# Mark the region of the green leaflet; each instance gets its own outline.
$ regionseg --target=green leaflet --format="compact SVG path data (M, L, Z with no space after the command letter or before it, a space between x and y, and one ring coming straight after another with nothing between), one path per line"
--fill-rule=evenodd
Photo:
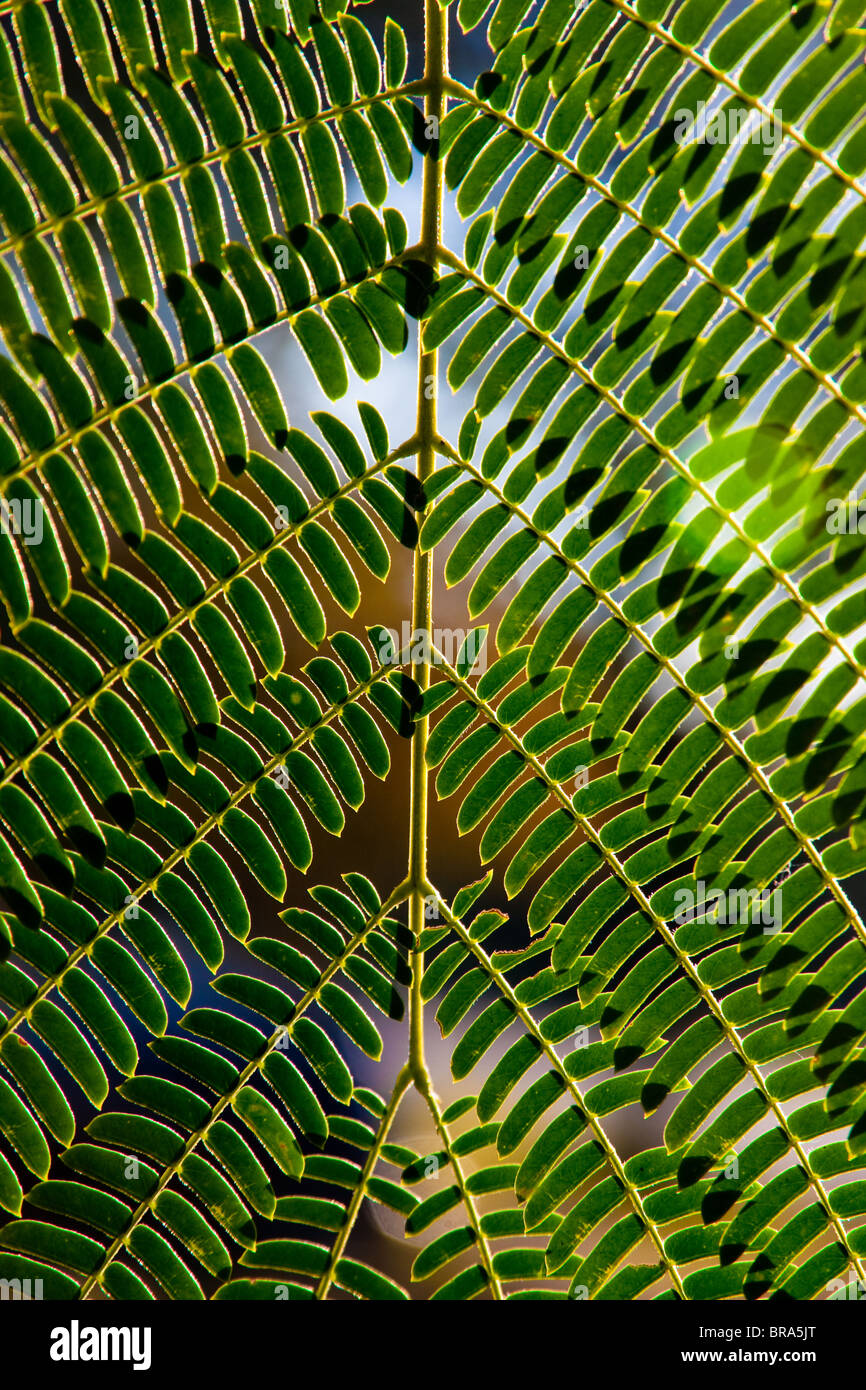
M283 1172L300 1179L303 1173L303 1156L290 1131L268 1100L250 1088L244 1088L233 1103L235 1111L262 1142Z

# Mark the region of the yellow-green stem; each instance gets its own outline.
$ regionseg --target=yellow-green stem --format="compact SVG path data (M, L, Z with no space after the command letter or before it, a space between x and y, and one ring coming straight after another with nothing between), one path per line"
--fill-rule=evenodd
M432 278L438 266L442 204L442 172L439 157L439 126L443 117L444 81L447 69L447 12L443 12L437 0L425 0L425 123L429 144L424 162L419 258L427 264ZM427 879L427 776L426 757L428 722L425 717L417 722L412 742L410 801L409 879L411 887L410 922L416 946L424 926L424 885ZM434 470L436 453L438 364L437 352L426 352L419 334L417 435L418 441L418 476L421 487ZM420 990L423 967L423 951L413 951L410 1009L410 1042L409 1065L416 1084L422 1085L427 1075L424 1058L423 1007ZM430 554L415 548L412 615L412 631L430 634L432 605L432 570ZM413 677L422 693L428 688L429 674L425 645L413 663Z
M367 1192L370 1179L374 1174L383 1147L403 1096L411 1083L410 1069L407 1063L399 1072L385 1113L382 1118L374 1141L370 1149L359 1180L347 1209L343 1224L338 1234L329 1258L327 1267L318 1284L315 1295L317 1300L325 1300L337 1271L337 1267L350 1238Z

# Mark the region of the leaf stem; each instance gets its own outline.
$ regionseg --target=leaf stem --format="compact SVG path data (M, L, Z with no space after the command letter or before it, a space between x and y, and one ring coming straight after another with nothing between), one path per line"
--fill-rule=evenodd
M587 1105L583 1092L567 1071L562 1060L548 1041L504 975L493 964L480 942L475 941L463 921L452 912L438 894L440 914L462 943L476 958L484 971L497 986L514 1011L515 1016L538 1045L539 1053L551 1063L567 1091L571 1094L613 1173L645 1231L658 1252L660 1264L664 1268L679 1299L685 1301L687 1297L677 1263L666 1251L659 1223L647 1215L638 1186L628 1178L624 1162L597 1116Z
M17 250L37 238L41 240L59 233L65 226L79 223L88 213L102 214L107 207L146 192L158 185L167 183L188 173L193 168L223 163L228 155L237 151L264 150L275 140L297 134L317 125L337 120L348 112L365 111L380 102L421 93L424 89L423 81L419 80L358 97L346 105L328 107L309 117L290 120L271 130L256 130L228 148L217 144L197 158L179 159L164 166L157 175L134 178L105 194L81 199L71 213L47 216L25 230L0 239L0 254Z
M402 1099L412 1080L410 1068L407 1063L398 1073L387 1108L382 1118L373 1143L370 1149L359 1180L346 1211L346 1217L334 1243L327 1267L316 1289L315 1298L322 1301L326 1300L339 1261L348 1242L367 1191L369 1179L373 1176L375 1168Z
M247 1084L259 1071L281 1039L292 1034L298 1022L308 1009L319 1000L323 988L333 978L376 926L405 899L406 885L401 883L392 892L378 910L350 940L341 954L324 967L316 984L305 992L293 1009L290 1019L276 1028L260 1053L249 1061L239 1073L236 1082L230 1091L216 1100L207 1119L185 1142L180 1154L164 1169L152 1192L138 1205L124 1228L111 1242L98 1266L89 1273L79 1289L77 1301L84 1301L126 1245L143 1218L152 1210L157 1199L180 1170L184 1162L206 1138L224 1110L229 1107Z
M268 324L259 326L253 325L243 337L234 342L218 337L207 359L183 358L175 363L169 375L158 380L149 378L140 383L132 402L110 401L94 410L85 423L60 429L50 444L22 454L15 470L2 477L0 489L4 494L13 481L43 467L48 458L61 449L78 447L80 440L103 424L116 424L117 418L133 404L139 405L156 397L164 385L186 375L194 385L198 372L216 358L254 339L258 342L265 333L283 324L289 325L305 311L323 307L346 291L347 283L341 280L335 288L308 296L303 303L280 309ZM376 281L385 271L402 264L416 255L416 248L408 247L353 283L352 289L363 283Z
M611 4L625 16L642 27L666 46L675 50L709 75L715 83L725 85L742 103L764 116L777 120L783 133L796 142L811 159L822 164L849 189L861 198L866 198L866 189L851 175L846 172L838 161L806 138L797 125L784 119L762 99L744 88L735 76L714 65L695 47L676 38L664 25L645 17L627 0L610 0Z
M651 636L629 618L619 603L596 583L580 562L569 557L553 537L535 527L530 516L468 460L463 460L457 451L443 438L438 445L440 453L456 462L529 531L533 533L561 562L628 631L647 651L726 744L735 757L747 765L751 779L774 808L775 813L793 836L845 916L847 923L866 948L866 926L838 880L828 871L815 844L798 826L788 802L774 791L770 780L759 763L752 759L733 730L719 719L715 711L702 696L691 689L688 681L672 660L657 649Z
M259 549L250 551L241 558L227 577L215 579L196 600L188 605L179 605L160 632L153 636L143 636L139 641L136 654L126 662L107 671L97 686L71 703L65 716L58 723L46 727L27 751L13 758L0 772L0 787L6 785L22 770L25 774L37 755L60 738L69 727L78 722L83 712L93 710L99 696L122 680L137 663L143 663L151 653L157 653L167 637L185 627L200 612L207 609L214 599L227 594L231 586L237 579L264 562L273 552L283 548L288 541L299 536L305 526L329 516L337 502L355 493L367 480L379 476L393 463L416 452L415 436L390 452L385 459L370 466L362 476L350 478L335 492L314 502L304 516L275 532L274 537Z
M429 266L431 277L437 274L441 236L442 206L442 169L439 146L439 129L443 115L445 78L447 70L447 13L443 13L438 0L425 0L425 122L429 142L424 162L419 257ZM426 717L416 723L411 752L410 821L409 843L410 925L417 945L424 927L424 884L427 878L427 773L426 758L428 723ZM437 425L438 351L425 351L419 331L417 419L418 477L421 488L435 470ZM420 992L423 969L423 952L416 950L412 956L409 1059L411 1073L419 1089L430 1086L424 1058L423 1005ZM432 608L432 556L417 546L414 558L412 616L412 631L430 632ZM424 651L413 664L413 677L422 693L429 685L429 666Z
M835 647L855 676L866 684L866 667L829 626L815 605L800 594L796 581L778 565L731 511L718 501L709 487L691 473L688 463L659 441L650 425L642 418L632 414L621 399L609 387L602 385L584 361L572 357L553 335L537 327L530 315L510 303L506 296L490 285L458 256L443 246L440 250L440 260L484 291L489 300L507 312L515 323L534 336L551 354L574 372L664 460L674 469L735 534L768 572L777 586L785 589L804 617L811 621L829 646Z
M187 860L191 850L198 844L205 841L212 830L223 822L226 815L241 804L262 783L283 764L288 753L296 751L312 740L316 732L340 718L343 711L364 696L386 673L386 667L378 667L367 680L356 685L347 695L324 712L318 720L302 729L287 748L281 749L267 760L255 777L240 784L232 793L226 806L208 815L188 842L171 850L158 869L150 878L140 880L133 889L130 882L124 885L133 890L127 896L127 902L141 903L150 892L155 891L161 878L177 864ZM129 908L125 903L106 916L90 939L74 948L62 966L52 975L46 976L28 1003L17 1008L0 1026L0 1043L23 1022L29 1022L36 1005L56 988L60 988L67 975L82 959L91 955L94 944L124 919ZM408 881L400 888L408 892Z
M861 1281L866 1283L866 1271L861 1258L849 1246L842 1220L833 1210L828 1191L811 1165L809 1153L790 1127L780 1101L772 1091L758 1064L749 1056L739 1030L727 1017L721 1000L704 980L687 950L681 948L668 924L653 907L641 885L630 877L628 866L605 842L588 817L580 812L539 760L525 748L521 738L514 729L502 723L496 710L451 667L441 652L434 652L437 664L444 670L450 682L483 713L489 724L498 728L502 736L523 759L534 776L544 783L566 813L572 815L586 837L602 857L613 875L618 878L644 917L650 922L718 1025L731 1050L751 1077L754 1087L781 1130L815 1193L839 1244L847 1251ZM441 902L438 909L452 927L458 922ZM465 941L481 960L482 955L471 940Z
M427 1084L422 1091L449 1162L471 1227L474 1234L478 1252L491 1294L494 1301L502 1301L504 1297L501 1283L495 1269L493 1253L483 1228L482 1220L468 1187L465 1174L455 1152L436 1097L431 1084Z
M846 412L866 424L866 411L855 401L848 399L843 388L829 372L825 372L813 363L808 353L796 343L783 336L773 319L753 308L745 296L716 276L712 268L697 255L686 252L679 243L664 227L646 220L633 204L614 195L603 181L580 167L576 160L549 146L543 137L522 130L519 124L506 114L478 98L476 94L454 79L449 79L446 90L489 116L549 157L552 163L566 170L608 203L663 245L684 264L745 315L821 386L832 394Z

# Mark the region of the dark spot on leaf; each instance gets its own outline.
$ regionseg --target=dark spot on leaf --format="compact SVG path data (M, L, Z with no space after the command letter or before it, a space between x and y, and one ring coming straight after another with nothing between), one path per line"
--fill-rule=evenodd
M161 758L158 753L146 754L143 761L144 769L160 793L165 796L169 787L169 779Z
M727 182L723 188L719 208L719 220L722 225L728 225L760 185L762 176L759 171L753 171L749 173L743 173Z
M72 825L67 832L68 839L74 847L90 864L99 869L104 867L106 856L106 847L104 841L84 826Z
M10 911L19 918L23 926L32 929L38 928L43 920L43 916L38 907L11 885L0 885L0 892L6 900Z
M137 818L133 799L127 791L110 793L103 804L105 811L110 818L125 831L130 831Z
M483 100L488 101L505 80L502 74L490 71L485 71L478 75L475 86L476 94Z
M212 288L217 288L223 283L224 277L219 268L206 261L200 261L193 266L193 275L202 284Z
M64 895L69 895L74 883L74 875L68 867L49 853L40 853L35 856L35 862L58 892Z
M144 306L139 300L129 297L125 297L117 301L117 307L122 318L144 326L148 323L148 316Z
M705 1226L711 1225L721 1220L739 1200L742 1194L742 1190L738 1184L723 1183L716 1184L705 1194L701 1206L701 1216Z

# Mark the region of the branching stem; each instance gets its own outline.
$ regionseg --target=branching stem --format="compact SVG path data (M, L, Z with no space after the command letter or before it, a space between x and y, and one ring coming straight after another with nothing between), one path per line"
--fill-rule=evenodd
M412 1080L408 1063L400 1071L396 1079L387 1108L382 1118L359 1180L347 1209L345 1219L336 1239L329 1258L328 1265L317 1287L315 1296L317 1300L325 1301L337 1270L337 1266L346 1248L365 1197L369 1181L374 1172L401 1101Z
M431 277L437 273L441 235L442 199L442 168L439 156L439 128L443 115L445 78L447 70L447 13L443 13L438 0L425 0L425 121L429 144L424 163L419 257L429 266ZM424 925L423 886L427 877L427 775L426 758L428 723L426 717L415 723L411 759L409 867L410 897L410 925L417 946ZM418 477L421 487L435 469L437 430L438 353L425 351L419 333L418 356L418 402L417 411ZM424 1057L423 1006L420 990L423 967L423 952L413 951L410 1011L410 1070L419 1089L429 1085ZM414 560L412 631L430 632L432 604L432 562L430 554L417 547ZM413 677L422 693L429 683L429 669L424 653L413 665Z

